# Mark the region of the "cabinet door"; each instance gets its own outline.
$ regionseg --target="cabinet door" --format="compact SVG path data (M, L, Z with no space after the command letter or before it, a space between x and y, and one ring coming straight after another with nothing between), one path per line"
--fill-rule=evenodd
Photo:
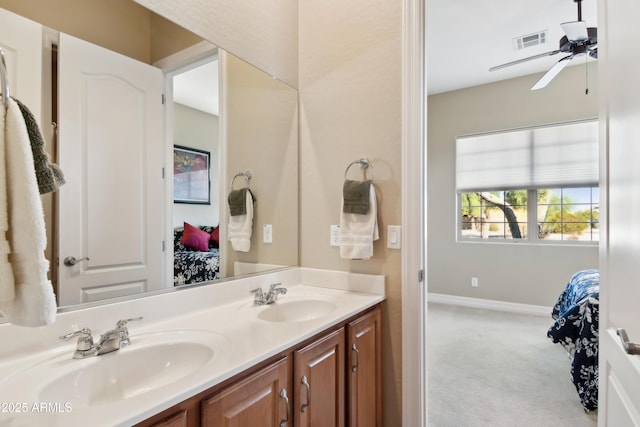
M188 427L188 418L186 410L182 410L167 417L162 420L152 424L152 427Z
M290 409L287 399L289 398L287 388L290 367L289 359L285 357L250 376L225 388L210 398L203 400L201 405L202 415L202 426L219 427L269 427L292 426L292 422L288 422Z
M345 334L344 329L340 329L299 350L294 353L294 392L295 398L294 423L295 427L343 427L345 423Z
M363 316L347 325L348 343L348 394L347 398L349 427L370 427L383 425L382 410L383 406L382 399L382 379L381 310L377 309Z

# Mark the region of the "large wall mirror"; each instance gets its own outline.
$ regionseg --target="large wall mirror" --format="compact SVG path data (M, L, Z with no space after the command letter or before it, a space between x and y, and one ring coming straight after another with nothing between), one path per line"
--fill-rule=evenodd
M44 198L49 245L47 254L60 308L73 308L86 303L104 303L202 283L210 284L268 270L298 265L298 119L297 90L225 51L225 40L206 41L130 0L39 1L0 0L0 8L25 17L41 26L42 88L39 100L30 105L39 118L52 155L62 168L67 182L59 191ZM234 233L240 217L230 215L227 197L248 186L254 202L241 213L247 244L240 248L229 242L228 236ZM0 39L0 45L11 51L10 43ZM9 62L21 60L19 52L9 58ZM19 87L11 92L21 97ZM133 104L142 109L129 110ZM47 127L51 120L57 127Z

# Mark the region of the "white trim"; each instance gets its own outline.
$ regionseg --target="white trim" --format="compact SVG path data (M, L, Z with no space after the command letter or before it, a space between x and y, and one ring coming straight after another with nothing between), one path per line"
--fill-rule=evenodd
M403 0L402 85L402 223L406 230L413 230L405 234L402 252L402 426L423 427L427 425L426 323L426 281L419 279L420 270L424 271L423 277L426 277L426 259L425 254L426 232L426 211L425 207L426 195L426 162L425 129L426 117L425 80L425 0Z
M476 308L502 311L525 314L531 314L551 317L552 307L525 304L475 298L450 295L433 293L428 293L427 298L428 302Z
M215 59L217 56L217 46L207 41L203 41L175 53L159 60L155 61L153 65L161 69L166 73L174 72L175 73L187 71L188 69L195 68L203 63L199 61L208 62Z

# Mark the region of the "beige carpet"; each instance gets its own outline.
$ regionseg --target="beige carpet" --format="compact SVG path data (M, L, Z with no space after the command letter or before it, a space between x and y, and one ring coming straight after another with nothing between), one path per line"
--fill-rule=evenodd
M570 361L566 352L561 346L552 343L545 335L551 323L551 317L540 316L429 303L427 335L428 345L428 427L539 427L543 426L564 427L591 427L597 425L597 415L584 412L570 378Z

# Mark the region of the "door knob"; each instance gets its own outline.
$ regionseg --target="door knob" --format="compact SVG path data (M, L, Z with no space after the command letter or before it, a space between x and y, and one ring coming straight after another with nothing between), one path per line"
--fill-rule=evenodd
M640 355L640 345L635 343L630 342L627 334L624 328L617 329L617 334L620 338L623 348L627 354L634 355Z
M87 257L85 257L78 259L77 259L73 256L69 256L65 258L64 258L63 262L65 266L69 267L73 266L79 262L85 260L91 260Z

